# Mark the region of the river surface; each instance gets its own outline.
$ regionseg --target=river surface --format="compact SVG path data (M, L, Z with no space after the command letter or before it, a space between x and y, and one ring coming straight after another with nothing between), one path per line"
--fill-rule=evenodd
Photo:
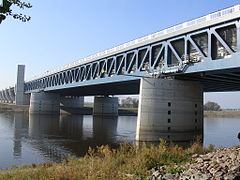
M29 116L28 114L20 113L0 113L0 169L6 169L11 168L12 165L37 164L47 162L58 162L70 155L78 157L84 155L87 151L89 146L93 147L108 144L116 148L120 143L127 142L134 142L136 129L137 117L135 116L120 116L117 118L105 118L95 117L88 115L68 115L55 116L39 115ZM240 145L237 135L240 130L240 118L204 118L204 146L208 146L209 144L213 144L217 147L230 147L236 145Z

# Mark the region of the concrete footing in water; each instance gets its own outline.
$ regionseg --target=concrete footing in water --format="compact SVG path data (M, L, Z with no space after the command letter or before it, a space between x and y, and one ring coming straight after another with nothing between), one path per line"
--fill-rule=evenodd
M145 79L141 79L139 101L138 116L137 123L136 136L136 140L141 141L159 141L160 138L162 138L174 141L184 141L193 140L195 136L202 134L203 128L203 89L201 85L197 83L193 82L177 80L154 79L146 78Z
M94 97L94 98L93 115L110 116L118 116L118 98L116 97L111 97L101 96L99 97L98 96Z
M31 94L30 102L29 113L46 114L59 114L60 112L60 95L58 94L43 92L37 92L35 93L31 93Z
M77 97L79 96L64 96L66 97L61 97L60 101L63 106L67 108L82 108L84 105L84 98L83 96Z

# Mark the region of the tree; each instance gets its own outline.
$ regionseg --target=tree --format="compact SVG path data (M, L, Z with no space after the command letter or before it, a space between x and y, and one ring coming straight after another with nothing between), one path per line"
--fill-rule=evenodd
M33 6L29 3L23 2L19 0L2 0L2 4L0 4L0 25L2 21L6 19L6 16L11 16L15 19L17 19L23 22L26 22L30 20L31 18L30 16L24 15L20 13L14 13L12 9L10 7L13 5L17 6L21 9L30 8Z
M121 102L121 106L123 107L134 108L138 107L138 99L129 97L125 98L127 99L122 99Z
M209 111L221 111L221 109L220 105L215 102L212 102L208 101L205 105L204 103L204 110Z

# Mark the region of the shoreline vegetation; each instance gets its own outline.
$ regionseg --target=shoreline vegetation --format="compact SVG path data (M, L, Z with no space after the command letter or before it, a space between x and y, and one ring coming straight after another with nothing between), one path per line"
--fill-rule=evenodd
M212 118L219 117L240 117L240 111L239 111L224 110L220 111L204 111L204 117Z
M210 118L221 117L240 117L240 111L228 110L224 110L220 111L204 111L204 117ZM12 104L8 104L0 103L0 112L28 112L28 111L29 105L19 106ZM64 114L77 114L88 115L92 115L92 107L88 106L90 107L76 108L67 108L61 107L61 113ZM119 107L119 115L122 116L137 116L138 110L138 108L131 108Z
M50 179L59 180L68 180L87 179L91 180L99 179L103 180L108 179L120 180L147 179L151 180L156 179L179 179L179 177L190 177L193 175L200 177L206 177L210 178L215 176L216 173L222 177L240 177L239 164L239 159L240 147L225 148L221 149L216 149L211 144L208 148L203 147L201 143L197 141L193 143L190 147L185 148L160 140L160 144L147 146L146 144L143 144L139 147L133 144L131 145L126 143L121 145L118 149L113 149L108 146L109 145L97 147L96 149L89 148L88 152L83 158L75 158L71 157L59 163L48 163L37 165L26 165L18 167L14 166L9 170L0 170L0 179L8 180L13 179L21 180L30 179L35 179L46 180ZM231 161L227 164L220 159L224 157L228 155L236 161L236 163ZM206 165L207 163L206 172L202 171L202 164ZM198 164L201 164L201 169L198 169ZM229 151L226 155L225 151Z

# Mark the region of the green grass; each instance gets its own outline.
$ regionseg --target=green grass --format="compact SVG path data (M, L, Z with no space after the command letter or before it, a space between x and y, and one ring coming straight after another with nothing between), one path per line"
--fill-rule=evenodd
M118 111L127 111L135 113L138 113L138 108L132 108L122 107L117 108L120 110Z
M35 165L18 167L11 170L4 170L0 171L0 178L5 180L12 179L20 180L35 179L47 180L49 179L64 180L87 179L92 180L101 179L105 180L110 179L118 180L131 179L144 179L151 174L148 170L154 167L158 167L164 165L169 165L170 169L165 172L177 173L183 171L183 169L179 169L170 168L177 164L184 164L191 161L192 154L199 154L209 151L207 148L203 148L198 142L194 143L191 147L184 149L176 145L167 144L165 140L161 140L160 145L156 146L152 145L148 146L144 144L140 147L134 146L136 145L123 144L117 149L113 149L108 146L101 146L95 149L89 148L88 153L83 157L78 159L74 158L70 158L60 163L43 164L38 166Z

